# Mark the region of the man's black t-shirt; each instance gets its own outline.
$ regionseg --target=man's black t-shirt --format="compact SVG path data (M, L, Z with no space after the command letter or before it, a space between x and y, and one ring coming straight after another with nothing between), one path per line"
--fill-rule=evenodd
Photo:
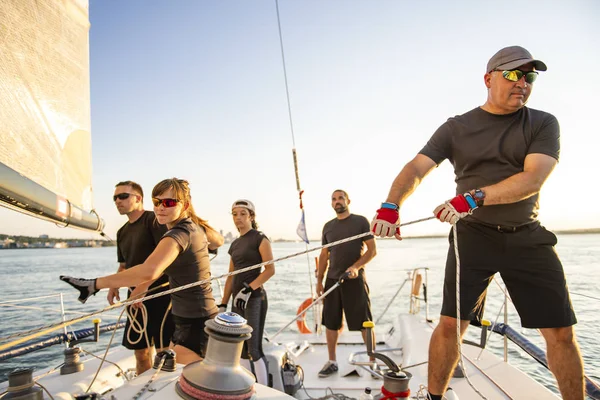
M361 257L362 253L363 243L367 240L372 239L372 236L365 237L341 244L329 248L329 266L327 274L327 279L339 279L344 272ZM370 231L370 222L364 217L359 215L351 214L346 219L334 219L328 222L324 226L322 236L322 243L323 245ZM360 274L364 274L363 267L359 271Z
M143 263L154 250L156 246L162 237L167 231L166 226L158 223L153 212L146 211L133 223L127 222L117 231L117 251L119 263L125 263L125 268L127 269ZM153 288L162 284L168 282L168 277L164 274L149 287Z
M547 155L558 160L560 148L559 135L559 125L557 119L549 113L525 107L514 113L502 115L492 114L478 107L464 114L448 119L434 134L420 153L430 158L439 165L444 159L448 159L454 167L457 194L497 183L524 170L524 160L527 155L535 153ZM530 197L515 203L486 206L476 209L471 216L467 216L464 220L506 226L519 226L537 220L539 205L539 193Z

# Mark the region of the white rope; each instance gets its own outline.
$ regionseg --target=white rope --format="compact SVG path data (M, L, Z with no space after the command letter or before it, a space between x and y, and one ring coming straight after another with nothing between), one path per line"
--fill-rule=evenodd
M461 325L460 302L460 259L458 249L458 243L457 224L453 223L454 248L456 263L456 318L457 348L459 355L459 364L464 374L464 376L469 385L482 399L487 400L487 399L473 384L469 378L464 364L461 343Z
M117 329L115 329L112 334L100 363L99 362L98 368L96 372L85 393L88 393L92 387L100 372L103 364L106 359L107 356L110 349L110 347L115 336ZM122 316L125 311L125 310L126 309L122 310L118 320L117 325ZM128 380L127 379L126 375L123 375L125 380ZM121 368L118 367L121 371L122 372Z
M126 335L127 339L132 346L138 343L144 338L148 347L152 346L148 337L147 331L148 317L148 312L146 307L143 303L138 307L125 307L126 313L130 323ZM131 338L132 332L135 332L138 336L137 340L134 340ZM137 318L138 314L142 315L141 316L141 325Z

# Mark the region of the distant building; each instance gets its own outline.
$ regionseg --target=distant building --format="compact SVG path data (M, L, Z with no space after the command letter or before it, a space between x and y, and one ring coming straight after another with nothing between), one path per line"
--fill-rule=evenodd
M231 243L235 238L235 236L230 232L228 232L228 233L224 235L224 239L225 243Z
M43 239L47 239L50 237L46 234L43 234L38 236L40 237L38 238Z

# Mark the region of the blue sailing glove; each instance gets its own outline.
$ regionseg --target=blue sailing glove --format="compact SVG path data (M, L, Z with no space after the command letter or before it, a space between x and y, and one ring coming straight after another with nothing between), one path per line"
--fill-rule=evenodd
M68 276L62 276L61 274L60 279L69 284L80 292L78 299L81 303L85 303L90 296L95 295L99 291L96 287L96 279L92 279L76 278Z
M244 311L247 305L249 299L251 295L254 290L248 284L244 282L244 284L243 282L244 288L239 291L235 297L233 301L233 305L239 309L240 311Z

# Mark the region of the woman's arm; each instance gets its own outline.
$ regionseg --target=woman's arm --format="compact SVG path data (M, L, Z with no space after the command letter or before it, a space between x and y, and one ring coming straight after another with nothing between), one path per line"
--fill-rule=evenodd
M226 279L226 281L221 302L223 304L228 304L230 298L232 293L233 280L233 276L229 275ZM230 257L229 270L230 273L234 271L234 265L232 260Z
M167 268L177 257L182 249L172 237L164 237L159 243L155 249L147 259L141 264L115 274L96 279L96 289L130 287L137 286L145 282L155 280L160 277Z
M256 279L255 279L248 285L254 290L260 287L272 277L275 273L275 267L273 263L265 265L265 268ZM272 248L269 239L263 238L259 247L259 251L261 255L263 262L273 260Z

